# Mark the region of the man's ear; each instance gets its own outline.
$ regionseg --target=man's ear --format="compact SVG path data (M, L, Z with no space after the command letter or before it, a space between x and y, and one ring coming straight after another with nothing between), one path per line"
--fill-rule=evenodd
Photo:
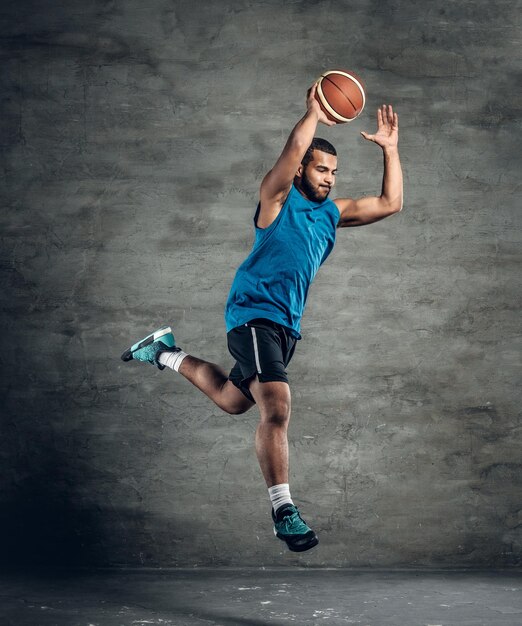
M303 166L301 163L296 173L296 177L302 178Z

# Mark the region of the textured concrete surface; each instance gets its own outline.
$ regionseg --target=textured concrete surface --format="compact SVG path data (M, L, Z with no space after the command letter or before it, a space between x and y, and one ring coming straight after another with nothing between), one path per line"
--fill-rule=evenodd
M289 624L343 626L349 624L370 626L519 626L522 618L521 576L504 572L377 572L330 570L287 571L279 569L265 571L228 569L199 571L189 570L165 573L139 572L79 574L41 577L0 578L1 607L0 618L5 626L128 626L136 624L191 626L211 624L221 626L254 626Z
M522 499L520 359L520 179L519 16L515 2L316 1L139 2L131 1L55 2L2 2L1 229L2 327L0 549L6 560L90 564L163 566L299 564L341 566L450 565L517 566L522 562ZM163 323L171 323L184 349L229 368L233 363L226 350L223 308L235 270L249 251L258 185L303 111L305 90L322 70L338 66L356 70L367 82L368 108L353 125L320 130L340 151L338 195L379 194L382 174L381 151L358 135L375 127L375 108L391 101L400 115L400 146L405 177L405 207L401 214L367 227L340 231L336 248L312 287L300 344L290 368L294 407L290 433L292 494L321 537L319 549L300 557L286 553L271 534L267 496L252 446L257 413L227 417L179 376L140 365L120 363L119 354L133 341Z

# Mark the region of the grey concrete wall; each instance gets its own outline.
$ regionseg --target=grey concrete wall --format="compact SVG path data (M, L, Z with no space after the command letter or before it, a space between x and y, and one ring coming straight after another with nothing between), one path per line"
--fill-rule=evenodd
M520 413L520 161L519 32L515 2L316 1L196 1L30 2L4 2L0 11L2 38L2 313L1 553L6 561L142 566L251 565L389 566L394 565L520 565L522 515ZM390 101L400 114L400 146L405 177L404 212L372 226L339 231L336 249L314 282L303 322L303 337L289 370L294 406L290 433L292 494L322 538L319 548L301 557L286 552L272 536L267 495L252 446L258 413L226 416L179 375L118 360L122 350L162 323L171 323L183 349L230 368L222 311L233 275L252 245L252 220L259 183L303 111L305 90L323 70L338 66L355 69L367 81L368 105L360 119L350 125L319 130L339 148L338 196L379 194L383 163L379 148L361 139L359 130L373 131L376 106Z

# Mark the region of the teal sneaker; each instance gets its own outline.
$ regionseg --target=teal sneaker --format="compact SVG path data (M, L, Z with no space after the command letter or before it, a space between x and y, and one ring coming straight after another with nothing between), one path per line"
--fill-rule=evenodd
M155 365L161 370L165 369L165 366L158 362L159 353L164 351L175 352L181 350L175 346L175 339L170 327L166 326L159 329L137 342L122 354L121 359L126 362L134 359L139 361L148 362Z
M272 509L272 518L274 522L274 535L285 542L291 551L300 552L308 550L312 548L318 544L318 538L314 531L309 527L301 517L298 510L294 505L287 504L282 506L277 510L277 516Z

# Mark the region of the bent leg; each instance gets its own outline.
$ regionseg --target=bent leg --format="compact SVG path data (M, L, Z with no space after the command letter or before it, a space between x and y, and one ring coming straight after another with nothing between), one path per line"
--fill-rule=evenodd
M224 371L218 366L212 363L204 361L188 354L181 364L179 371L182 375L212 400L215 404L228 413L233 414L242 414L254 405L228 378Z
M256 436L255 440L257 457L265 480L268 487L289 482L289 458L287 432L291 409L291 397L289 385L285 382L260 382L256 377L251 381L249 389L259 408L260 414L260 421L256 431Z

